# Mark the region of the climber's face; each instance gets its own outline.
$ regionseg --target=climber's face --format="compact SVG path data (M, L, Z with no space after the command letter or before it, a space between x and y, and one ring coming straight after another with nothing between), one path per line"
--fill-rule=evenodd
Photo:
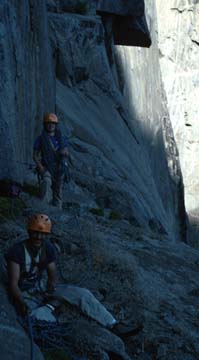
M32 245L37 248L40 248L42 245L44 241L47 237L48 235L46 233L37 231L31 231L33 230L29 231L29 240L31 244Z
M45 124L45 128L48 133L51 133L55 131L56 127L56 123L52 122L48 122L46 123Z

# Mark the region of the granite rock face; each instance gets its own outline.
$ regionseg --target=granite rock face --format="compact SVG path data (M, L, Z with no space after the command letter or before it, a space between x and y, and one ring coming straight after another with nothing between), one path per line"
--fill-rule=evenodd
M72 197L71 203L78 203L78 216L85 217L85 228L89 221L91 228L98 220L88 212L98 207L106 215L102 220L102 225L92 233L92 240L98 233L100 240L98 246L94 242L96 274L102 272L107 291L117 288L119 269L124 269L116 299L122 307L121 293L125 296L126 303L137 306L142 303L142 312L146 312L143 297L149 299L148 332L152 322L157 320L156 313L165 297L168 303L167 310L169 319L178 291L169 303L169 297L176 288L178 277L178 261L175 257L178 247L183 250L182 273L179 280L182 281L184 255L186 248L179 240L185 239L185 215L182 178L180 170L178 155L168 112L160 74L156 33L156 15L152 0L146 2L146 16L153 42L151 49L114 48L112 40L108 42L106 28L100 17L93 10L89 13L67 12L63 9L59 12L57 1L48 1L48 14L43 0L15 1L10 2L3 0L0 5L0 132L2 140L0 176L17 179L21 182L27 179L27 169L23 163L32 162L32 149L34 138L41 131L43 114L47 111L54 111L58 114L61 128L68 135L71 158L70 167L72 179L70 191L64 199L65 204ZM66 240L70 239L70 231L77 230L77 223L68 229L66 225L67 214L53 210L52 217L57 226L66 226L61 234ZM170 255L170 245L174 256L174 273L167 274ZM100 288L102 284L94 277L83 286ZM40 204L32 198L28 200L32 211L41 211ZM80 236L78 232L73 249L81 251ZM156 307L155 303L161 281L166 282L162 287L163 290ZM193 272L193 282L188 290L196 290L195 266ZM148 259L154 251L153 260L161 258L156 267ZM132 247L136 240L136 250L142 250L137 259ZM154 327L154 338L149 336L149 343L156 337L160 325ZM107 301L110 310L115 298L110 296ZM190 259L196 262L197 255L194 251L190 253ZM131 249L133 253L126 269L126 260ZM142 241L139 236L149 233L151 237ZM181 310L178 314L179 318L185 309L181 298ZM154 231L157 238L157 252L153 240ZM183 323L179 330L184 334L187 330ZM70 267L79 272L79 263ZM75 274L67 272L75 284ZM51 209L44 206L42 210L51 214ZM170 279L174 276L175 280L170 288ZM127 241L124 254L121 246ZM189 273L186 278L186 288L189 284ZM95 274L89 263L90 275ZM70 261L66 258L65 266L70 266ZM187 334L186 342L193 345ZM38 180L32 176L31 180L36 184ZM7 298L3 296L3 303L7 304ZM90 259L83 253L83 260ZM76 255L70 259L76 263ZM186 291L181 289L182 298ZM110 247L106 255L107 243ZM125 277L131 268L130 276ZM107 257L103 261L103 252ZM164 243L167 249L164 254ZM15 229L12 223L9 227Z
M188 213L197 213L198 208L199 170L198 160L199 158L199 150L198 143L199 139L198 122L198 104L197 100L199 96L198 66L199 56L199 5L198 1L180 1L180 0L164 2L157 0L157 5L159 36L159 48L162 77L167 96L169 112L177 144L179 151L181 167L185 186L185 200ZM165 19L169 19L166 26L165 25Z
M144 11L144 1L136 0L126 2L125 0L116 0L113 2L110 0L99 0L97 4L97 9L104 12L111 13L117 15L123 16L127 15L127 16L131 15L135 16L139 16L143 15Z
M173 211L181 212L181 225L182 233L186 233L186 220L184 215L183 185L178 152L174 136L172 125L167 107L167 102L164 88L161 77L161 72L159 66L159 56L157 46L157 23L155 19L157 19L156 8L153 1L146 1L146 14L149 26L153 18L153 22L150 31L152 39L152 45L150 49L117 47L115 51L117 65L119 72L119 79L120 87L125 99L131 118L130 122L134 122L144 141L144 146L149 156L153 177L159 192L163 205L167 210L168 215L171 203L168 196L172 196L174 200L173 205ZM161 171L159 166L160 162L163 170Z
M149 33L147 24L145 16L145 7L144 1L139 1L135 0L130 2L127 2L123 0L117 0L113 2L110 0L101 0L97 2L96 7L97 13L101 15L107 34L107 38L109 38L111 33L110 30L110 26L112 29L112 33L113 41L115 45L137 46L146 47L150 47L151 43L150 33Z
M99 160L89 164L86 157L77 158L80 167L91 170L87 175L92 173L94 182L103 182L107 188L113 188L115 193L120 190L124 195L124 208L131 208L129 216L134 218L144 226L148 226L150 219L157 219L165 230L176 237L186 236L180 223L184 223L183 188L175 143L170 125L160 76L155 34L156 26L152 19L156 16L152 2L147 2L146 13L154 43L150 50L114 49L110 43L110 52L107 56L106 32L99 16L64 12L58 13L49 12L49 28L45 2L15 2L11 5L4 1L1 5L1 49L1 90L5 96L1 98L1 134L5 141L2 145L2 157L1 176L19 178L21 182L26 176L25 169L20 162L32 161L31 157L33 140L41 129L41 119L44 112L56 109L64 128L72 132L73 136L97 151ZM122 206L118 204L121 212ZM88 153L92 160L92 154ZM98 196L94 190L94 196Z
M131 48L119 48L112 49L112 68L107 55L105 44L105 33L99 17L77 15L65 13L57 14L49 13L49 17L55 70L57 79L57 107L63 126L70 127L73 134L88 145L96 146L102 160L95 162L93 172L101 175L100 181L107 178L106 173L112 169L109 179L114 179L114 188L120 190L122 176L126 179L122 187L128 196L124 195L125 201L129 198L132 205L131 212L138 221L146 224L149 220L157 217L167 232L173 232L185 236L185 214L183 200L183 187L176 146L166 106L165 95L162 86L159 68L158 52L156 46L155 23L151 32L154 38L154 46L149 50L135 50ZM83 173L86 171L88 162L85 156L81 158ZM151 18L156 16L154 9L150 3L147 10ZM109 186L106 179L105 186ZM94 180L98 182L97 175ZM116 169L120 170L120 176Z
M126 16L132 15L135 16L142 16L144 13L144 1L142 0L124 1L126 0L114 0L114 2L111 0L47 0L47 6L48 10L53 11L57 11L72 12L77 13L83 11L88 14L92 8L96 13L96 10L104 12L111 13L115 15Z
M139 46L148 47L152 44L145 17L144 8L144 0L138 1L137 0L129 1L117 0L113 2L112 0L66 0L62 1L58 0L47 0L47 9L51 12L61 13L66 12L84 15L94 15L98 14L101 16L106 32L106 42L113 41L117 45Z
M54 74L52 70L52 58L49 44L48 29L48 25L45 2L40 0L36 1L6 1L2 0L0 4L0 96L0 134L2 139L0 161L1 161L0 176L12 177L20 179L24 168L14 161L20 161L25 162L31 159L32 155L32 148L27 144L32 144L35 135L35 131L40 124L40 120L43 113L50 110L53 111L55 106L55 87Z

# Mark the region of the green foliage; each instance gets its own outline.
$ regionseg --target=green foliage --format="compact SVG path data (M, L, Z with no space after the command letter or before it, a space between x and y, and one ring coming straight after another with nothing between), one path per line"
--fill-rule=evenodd
M84 15L87 13L88 9L88 5L85 1L81 1L81 0L75 5L74 10L74 12L79 14Z
M116 212L112 211L111 211L109 215L109 219L112 220L121 220L122 218L120 214Z
M25 204L18 198L13 198L13 199L9 197L0 197L0 223L1 223L14 218L16 216L18 216L22 214L25 207Z
M104 216L104 210L101 208L93 208L89 209L89 212L95 215L100 216Z
M23 190L24 192L29 194L31 196L38 197L39 193L39 189L37 185L35 185L28 183L25 182L23 185Z
M65 350L54 350L56 351L46 352L44 355L45 360L71 360L68 356L64 351Z

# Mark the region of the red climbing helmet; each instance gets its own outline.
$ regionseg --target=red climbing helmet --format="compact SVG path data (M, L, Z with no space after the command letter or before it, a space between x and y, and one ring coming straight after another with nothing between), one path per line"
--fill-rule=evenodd
M27 229L28 230L36 231L46 233L51 233L51 228L52 226L51 221L47 215L43 214L35 214L29 219Z
M52 123L56 123L57 125L58 121L58 117L53 113L46 113L43 118L43 123L50 123L48 122Z

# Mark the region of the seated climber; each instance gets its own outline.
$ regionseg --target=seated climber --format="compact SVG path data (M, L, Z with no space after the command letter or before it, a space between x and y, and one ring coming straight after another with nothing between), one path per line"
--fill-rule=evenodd
M51 231L51 222L47 215L41 214L36 214L29 220L27 229L29 236L27 240L17 243L10 247L5 255L5 267L7 270L7 282L9 294L19 314L25 315L28 310L28 305L27 301L28 297L36 296L44 291L44 287L42 283L43 270L47 270L47 276L46 291L53 291L56 278L56 270L55 261L56 257L55 250L53 246L47 238ZM27 300L23 300L25 296Z
M29 312L38 319L35 311L35 307L37 309L45 303L48 294L48 301L53 298L60 301L72 304L80 308L82 312L98 322L100 324L108 328L121 337L135 335L142 330L142 325L127 327L119 323L94 296L89 290L76 286L61 284L56 286L57 279L56 270L56 253L53 245L47 240L47 236L51 233L51 222L48 216L44 214L36 214L29 220L27 228L29 236L27 240L14 244L7 252L5 256L8 279L8 291L15 306L18 313L24 316ZM43 278L44 269L47 271L47 281L44 289ZM50 321L54 321L52 313Z
M51 196L52 191L52 204L61 208L62 206L62 189L64 178L66 166L67 165L66 160L69 154L68 149L68 145L66 137L62 135L60 131L57 127L58 119L56 115L52 113L48 113L44 115L43 123L44 127L41 135L37 138L34 144L33 158L37 166L37 172L39 177L40 189L40 198L50 204Z

